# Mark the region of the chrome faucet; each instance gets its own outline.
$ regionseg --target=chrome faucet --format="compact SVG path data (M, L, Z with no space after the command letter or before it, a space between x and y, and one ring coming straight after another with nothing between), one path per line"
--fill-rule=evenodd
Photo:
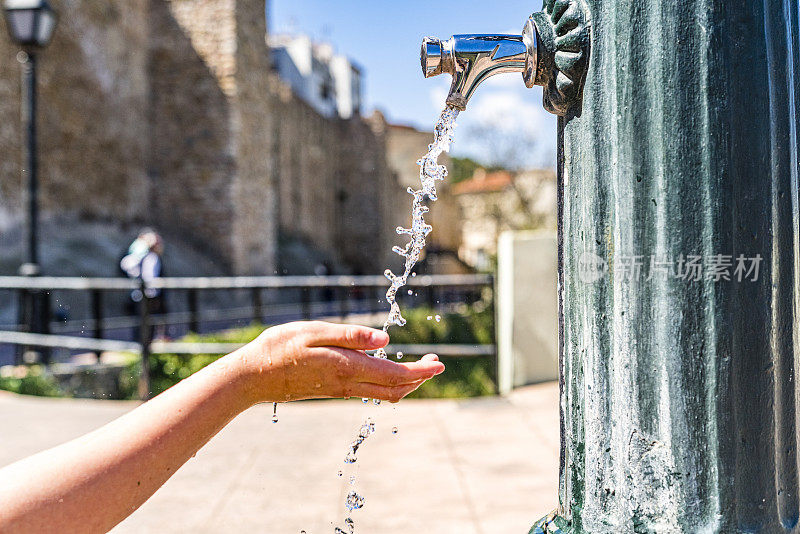
M526 38L522 35L488 35L476 34L456 35L445 41L427 37L423 41L421 55L422 68L425 77L431 77L446 72L452 75L452 83L446 104L464 111L470 98L480 83L489 77L499 73L532 71L536 60L536 51L535 32Z
M426 78L445 73L451 74L452 82L446 104L463 111L480 83L497 73L520 72L527 87L538 85L545 86L544 104L547 110L562 116L575 104L579 103L588 64L590 24L588 10L584 0L545 0L543 11L535 13L527 20L521 35L503 35L469 34L455 35L444 41L430 37L423 38L421 53L422 72Z

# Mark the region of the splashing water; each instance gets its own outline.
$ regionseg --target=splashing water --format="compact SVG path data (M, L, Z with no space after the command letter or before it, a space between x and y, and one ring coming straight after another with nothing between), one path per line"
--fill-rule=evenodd
M348 529L347 531L344 530L338 527L335 528L335 534L354 534L354 521L349 517L345 519L345 523Z
M447 107L441 114L434 130L434 141L428 146L428 151L417 163L420 167L421 189L408 188L408 193L413 196L411 228L396 228L398 234L411 236L405 247L395 246L392 250L404 259L404 272L396 276L389 268L384 273L391 284L385 295L390 307L389 314L383 326L385 332L390 325L404 326L406 322L401 313L396 297L398 290L406 285L413 268L418 261L426 243L426 238L433 228L425 222L424 216L429 210L428 201L432 202L437 200L436 182L448 176L446 166L438 164L438 159L441 154L449 150L454 138L455 121L460 111Z
M375 425L372 419L368 418L362 425L356 438L351 444L348 452L344 459L345 463L351 464L357 462L357 454L358 450L366 438L367 439L375 430Z
M384 273L390 284L385 297L391 307L382 329L386 333L391 325L404 326L406 322L402 315L396 299L398 291L407 284L409 277L417 276L412 270L419 260L426 243L427 236L433 228L425 222L425 214L430 210L428 203L438 200L436 182L447 177L447 167L438 163L439 155L449 150L454 138L455 121L459 113L457 109L446 107L441 113L434 130L434 140L428 147L428 151L417 163L420 167L421 188L417 190L411 187L406 190L413 197L411 228L397 227L396 232L401 235L409 235L409 241L404 247L396 246L391 250L404 258L404 271L397 276L388 268ZM357 452L362 443L376 429L373 420L369 418L362 426L356 439L351 445L345 459L345 463L354 463L357 459ZM346 506L350 512L363 506L364 498L351 490L346 499ZM354 534L354 521L349 516L345 520L348 531L335 527L334 534ZM389 358L384 348L375 351L374 357L385 359ZM380 399L373 399L374 404L380 404ZM398 353L398 359L402 358L402 353ZM393 428L393 434L397 434L397 429Z
M363 507L365 498L354 491L350 491L346 498L346 505L349 511L357 510Z

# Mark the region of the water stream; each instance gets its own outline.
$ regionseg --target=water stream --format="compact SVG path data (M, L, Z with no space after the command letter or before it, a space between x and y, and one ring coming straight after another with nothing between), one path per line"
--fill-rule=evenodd
M397 227L396 232L401 235L409 235L409 242L404 246L395 246L392 250L404 259L404 271L397 276L388 268L384 273L390 284L385 296L390 308L382 329L386 333L391 325L402 326L406 324L396 299L398 291L406 285L410 276L414 276L413 269L419 260L426 243L427 236L432 231L432 227L426 223L424 216L430 210L429 203L438 200L436 182L448 176L446 166L438 164L438 159L441 154L449 150L454 138L455 123L459 110L447 106L441 113L434 130L434 140L428 147L428 151L417 163L420 167L420 190L409 187L407 191L413 197L410 228ZM355 524L350 514L364 505L364 498L352 489L344 501L349 515L344 521L347 530L335 526L334 534L355 534ZM369 417L361 427L344 460L348 465L357 462L357 453L365 439L375 431L375 422ZM378 349L373 357L387 358L386 349ZM398 351L396 359L401 359L404 355ZM354 475L349 482L354 485L355 479ZM375 398L374 403L379 404L380 400ZM397 434L396 426L391 433ZM441 320L437 314L436 321Z

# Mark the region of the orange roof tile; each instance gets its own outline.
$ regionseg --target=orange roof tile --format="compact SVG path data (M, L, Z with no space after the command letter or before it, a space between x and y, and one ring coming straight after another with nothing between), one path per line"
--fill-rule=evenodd
M512 184L512 177L510 173L506 171L485 172L481 169L474 174L472 178L455 184L452 189L453 193L457 195L461 194L482 193L497 192L502 191Z

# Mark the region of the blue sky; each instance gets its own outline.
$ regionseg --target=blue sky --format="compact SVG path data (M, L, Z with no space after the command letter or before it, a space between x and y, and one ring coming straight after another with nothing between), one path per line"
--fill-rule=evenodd
M268 0L268 24L272 33L305 33L316 39L331 42L339 52L347 55L365 70L366 110L380 109L391 122L430 129L442 108L450 83L449 74L426 80L421 74L419 55L421 39L427 35L446 38L455 33L520 33L527 18L541 3L518 0L492 2L468 0L435 2L414 0L393 1L319 0ZM493 138L525 137L535 148L524 151L526 166L550 165L555 160L555 119L541 108L541 88L526 89L519 74L503 74L484 82L470 102L469 108L459 118L454 154L474 156L486 160L497 156L498 151L491 152L485 139L492 132L501 132Z

